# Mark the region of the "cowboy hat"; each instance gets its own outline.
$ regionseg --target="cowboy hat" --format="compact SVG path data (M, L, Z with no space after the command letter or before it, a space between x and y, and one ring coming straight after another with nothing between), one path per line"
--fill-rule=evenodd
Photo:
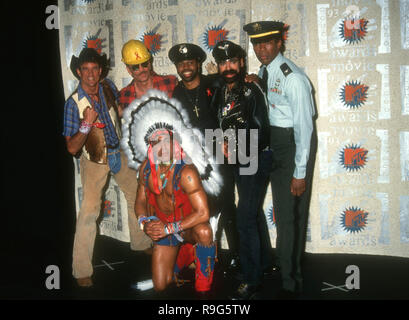
M79 69L82 64L86 62L93 62L98 64L102 69L102 71L100 79L104 79L107 76L110 69L110 59L107 59L106 54L99 55L95 49L91 48L83 48L78 57L72 56L70 64L70 68L74 76L78 79L81 79L77 73L77 69Z

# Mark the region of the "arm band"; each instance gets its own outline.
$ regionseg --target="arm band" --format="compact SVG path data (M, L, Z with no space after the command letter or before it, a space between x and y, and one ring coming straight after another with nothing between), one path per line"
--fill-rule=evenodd
M140 227L140 228L143 232L144 228L144 224L152 220L157 220L159 219L155 216L153 216L147 217L143 215L138 218L138 223Z
M177 222L168 223L164 226L164 230L166 234L177 234L183 231L182 227L181 226L181 221L177 221Z
M92 127L92 124L87 123L89 122L83 121L82 121L80 125L79 132L83 133L84 134L88 134L90 131Z

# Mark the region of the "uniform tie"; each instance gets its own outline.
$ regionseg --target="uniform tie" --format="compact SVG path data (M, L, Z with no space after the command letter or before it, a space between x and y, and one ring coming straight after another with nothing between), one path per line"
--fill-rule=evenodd
M263 73L261 81L261 87L265 94L267 94L268 86L268 72L266 67L264 67Z

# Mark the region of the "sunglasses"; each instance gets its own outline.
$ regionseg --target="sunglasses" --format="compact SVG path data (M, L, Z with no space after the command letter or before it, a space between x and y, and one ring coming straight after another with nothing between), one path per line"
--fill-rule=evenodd
M139 64L132 65L128 65L129 68L134 71L138 71L141 67L146 68L148 67L149 63L149 61L146 61L146 62Z

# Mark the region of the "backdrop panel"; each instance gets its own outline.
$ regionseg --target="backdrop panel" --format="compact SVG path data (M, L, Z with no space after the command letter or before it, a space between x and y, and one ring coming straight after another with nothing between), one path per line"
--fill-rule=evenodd
M249 73L257 73L259 65L242 27L247 22L261 20L282 20L290 26L285 55L305 70L314 87L317 111L316 129L317 145L306 251L321 253L361 253L409 257L409 17L409 0L311 0L307 1L263 0L244 1L236 0L163 0L152 1L130 0L59 0L61 62L66 98L78 85L68 67L72 54L77 55L85 47L94 47L110 56L112 69L109 76L120 89L131 81L121 60L122 44L131 39L143 40L154 55L154 71L164 74L177 74L166 54L175 43L192 42L201 46L209 55L204 65L212 61L211 51L218 40L230 39L247 49ZM122 193L111 178L104 202L103 218L100 227L101 233L125 241L129 241L126 204ZM264 205L273 246L276 238L271 192L269 189ZM76 166L76 201L78 210L81 199L81 190L77 161Z

